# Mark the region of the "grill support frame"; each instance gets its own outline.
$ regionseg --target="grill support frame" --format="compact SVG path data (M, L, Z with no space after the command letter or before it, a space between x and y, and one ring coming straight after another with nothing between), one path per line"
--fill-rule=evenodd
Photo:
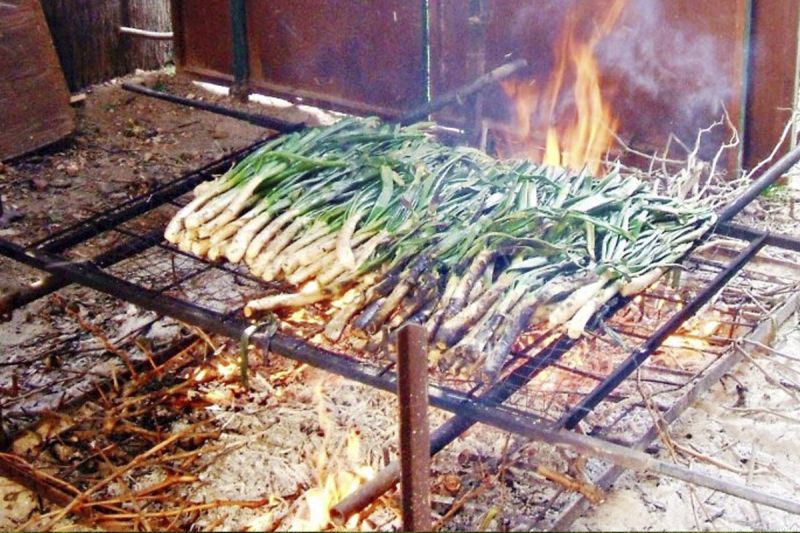
M431 405L457 413L433 434L432 453L440 450L478 421L548 444L572 446L590 454L592 445L574 439L575 433L561 430L573 428L647 358L664 340L707 302L765 246L775 246L800 253L800 239L758 231L731 223L732 218L800 159L799 148L792 151L771 167L737 200L722 212L713 233L750 241L750 245L712 282L680 312L671 318L570 413L555 424L544 424L530 416L496 409L545 367L549 361L556 360L570 347L562 337L539 353L551 354L535 358L533 367L524 365L511 373L507 379L477 398L436 386L430 386ZM207 310L170 297L159 291L149 291L103 272L102 268L131 256L120 249L108 250L91 261L82 263L71 261L60 254L71 248L169 202L188 192L200 182L256 149L262 143L256 143L188 174L145 195L131 200L25 248L0 238L0 254L53 275L50 285L23 298L24 304L70 283L78 283L139 306L233 339L240 339L249 325L247 321ZM344 355L313 347L298 338L279 333L269 338L256 334L250 340L263 349L321 368L348 379L390 392L396 392L398 375L386 369L376 369ZM623 461L616 461L623 469L636 465ZM394 477L389 467L383 483ZM139 253L144 247L133 246L130 253ZM616 301L615 306L623 306L628 301ZM682 475L659 470L663 474L677 476ZM512 383L511 377L520 380L517 384Z

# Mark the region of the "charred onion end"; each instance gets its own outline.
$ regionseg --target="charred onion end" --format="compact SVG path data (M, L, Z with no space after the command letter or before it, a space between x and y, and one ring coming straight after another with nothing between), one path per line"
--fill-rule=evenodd
M456 288L459 280L454 276L448 276L447 283L442 297L432 311L430 316L424 325L428 333L429 339L435 339L443 319L445 310L444 306L449 299Z
M447 305L446 311L444 316L445 320L456 315L462 310L473 287L480 276L486 269L490 261L496 256L496 251L489 249L484 249L477 254L458 284L450 300Z
M353 322L353 326L356 331L361 331L366 333L367 324L372 320L375 314L385 301L385 298L378 298L373 300L372 300L366 305ZM368 296L366 300L370 300L370 296Z
M419 261L420 267L413 267L405 278L395 286L395 287L365 326L365 331L371 335L376 333L383 327L387 320L396 310L405 296L411 291L413 282L419 273L421 266L425 261Z
M393 331L399 328L420 310L435 300L436 294L436 285L435 281L427 281L427 276L423 282L423 286L415 289L412 294L407 295L402 301L397 310L391 318L389 322L388 327Z
M324 329L323 334L330 341L335 342L339 340L351 319L364 305L366 298L363 293L358 293L348 304L337 311L329 320Z
M505 276L487 290L482 293L480 297L467 306L463 310L441 325L434 338L436 342L445 346L451 346L460 340L469 328L474 327L477 322L489 311L494 304L498 302L504 291L512 284L514 276Z

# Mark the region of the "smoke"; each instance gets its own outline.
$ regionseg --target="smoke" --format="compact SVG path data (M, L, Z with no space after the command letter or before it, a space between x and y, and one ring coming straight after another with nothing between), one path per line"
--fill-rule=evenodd
M736 36L716 34L697 14L690 18L685 10L679 18L676 14L681 10L674 7L665 10L665 4L670 0L629 0L619 26L597 46L596 55L604 75L614 80L616 86L615 105L630 109L640 109L632 115L641 122L634 128L660 131L660 138L671 133L692 144L700 128L706 127L721 116L723 102L730 102L735 95L733 84L739 82L735 77L733 46ZM659 111L657 113L647 112L648 108Z
M603 96L609 101L620 122L619 132L626 142L654 149L663 149L670 133L692 146L700 129L708 127L722 116L724 102L735 108L741 81L740 53L733 51L738 42L734 10L726 8L718 15L675 0L628 0L616 27L598 43L595 53L602 75ZM505 52L528 59L535 82L544 84L554 67L553 45L558 39L568 14L576 8L582 18L578 27L583 39L589 38L614 0L539 0L515 9L497 8L495 14L499 48ZM720 139L708 138L709 144L719 146L729 133L719 130ZM563 101L560 105L569 106L571 102Z

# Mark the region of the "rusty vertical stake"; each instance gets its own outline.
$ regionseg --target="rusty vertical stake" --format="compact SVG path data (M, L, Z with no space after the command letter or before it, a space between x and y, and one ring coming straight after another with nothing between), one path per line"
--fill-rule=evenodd
M430 500L430 436L428 414L427 337L427 329L420 325L412 324L405 326L398 334L398 391L400 426L401 493L403 516L403 531L430 531L432 526Z

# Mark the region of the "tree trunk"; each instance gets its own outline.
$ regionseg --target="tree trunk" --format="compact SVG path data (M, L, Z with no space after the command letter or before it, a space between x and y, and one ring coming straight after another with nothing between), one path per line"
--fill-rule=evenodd
M74 91L94 83L98 83L131 72L137 68L148 69L160 68L171 58L172 44L168 41L156 41L118 33L122 25L157 31L171 31L171 22L169 0L107 0L100 2L93 0L41 0L44 11L69 88Z

